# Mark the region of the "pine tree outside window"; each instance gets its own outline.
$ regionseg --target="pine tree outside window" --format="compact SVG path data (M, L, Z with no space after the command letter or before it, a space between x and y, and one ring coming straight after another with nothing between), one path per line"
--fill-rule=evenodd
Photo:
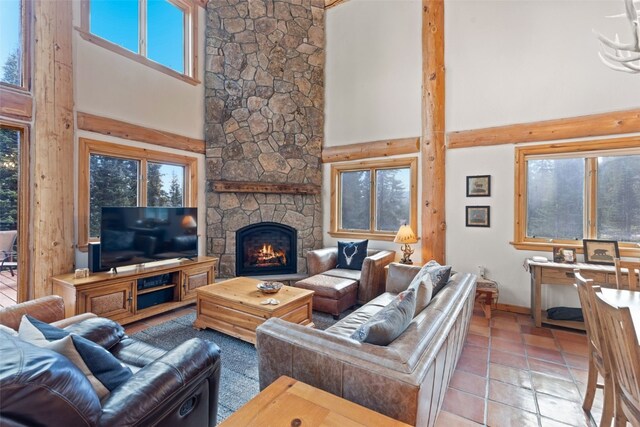
M28 89L28 54L26 56L28 40L28 12L29 2L22 0L2 0L0 3L0 83L5 85Z

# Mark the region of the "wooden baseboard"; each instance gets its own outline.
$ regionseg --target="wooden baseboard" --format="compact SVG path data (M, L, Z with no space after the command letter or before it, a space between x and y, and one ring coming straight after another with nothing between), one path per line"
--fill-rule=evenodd
M507 304L498 303L497 302L496 307L497 310L520 314L531 315L531 309L527 307L520 306Z

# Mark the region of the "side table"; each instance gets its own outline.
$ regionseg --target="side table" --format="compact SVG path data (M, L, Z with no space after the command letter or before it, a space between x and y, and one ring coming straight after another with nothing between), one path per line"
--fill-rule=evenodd
M491 319L491 310L496 307L499 296L499 291L497 282L484 278L478 278L476 288L476 294L475 301L479 303L487 319Z

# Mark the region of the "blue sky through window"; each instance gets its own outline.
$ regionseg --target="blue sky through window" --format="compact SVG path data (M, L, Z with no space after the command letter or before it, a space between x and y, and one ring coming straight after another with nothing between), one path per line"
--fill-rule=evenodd
M139 54L139 7L138 0L91 0L90 7L90 32L111 42Z
M0 0L0 81L5 81L4 74L4 66L11 54L21 47L21 4L20 0ZM21 60L19 57L19 65L21 68Z
M148 18L147 39L147 54L148 58L181 73L185 73L184 58L184 12L179 8L166 0L148 0L147 13Z
M146 4L147 10L147 57L152 60L181 73L185 73L184 54L184 11L167 0L147 0ZM139 0L91 0L90 9L90 29L91 33L134 52L139 54Z

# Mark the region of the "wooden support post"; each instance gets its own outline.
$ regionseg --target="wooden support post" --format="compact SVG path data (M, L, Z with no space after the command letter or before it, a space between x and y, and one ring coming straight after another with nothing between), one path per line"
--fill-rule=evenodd
M29 299L52 294L51 276L72 271L74 264L73 226L74 222L73 201L73 173L74 143L72 43L72 2L68 0L57 1L45 0L33 0L34 19L33 88L35 109L32 145L32 200L30 213L31 217L31 255L29 263Z
M441 263L445 262L446 216L445 218L445 75L444 58L444 0L422 0L422 72L422 138L421 145L422 167L422 203L421 214L422 261L434 259Z

